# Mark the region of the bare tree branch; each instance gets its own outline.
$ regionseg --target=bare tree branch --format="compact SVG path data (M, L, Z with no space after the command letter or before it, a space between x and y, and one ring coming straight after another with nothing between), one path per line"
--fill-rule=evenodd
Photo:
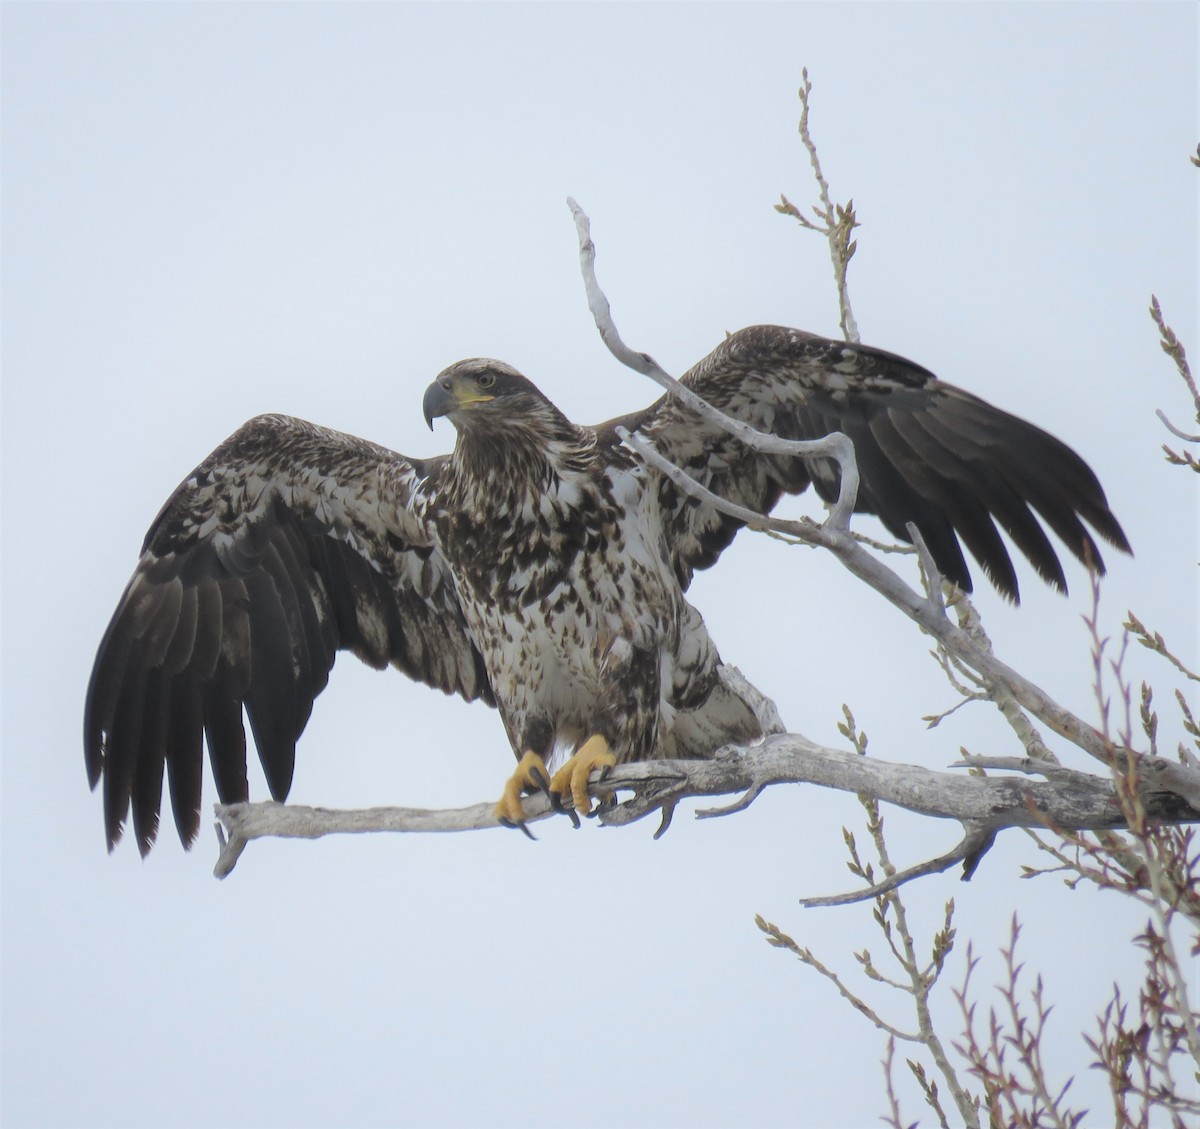
M1025 827L1039 847L1057 859L1071 887L1084 880L1131 897L1150 909L1152 918L1134 942L1146 953L1144 982L1132 1005L1117 987L1100 1020L1096 1038L1084 1037L1109 1079L1117 1125L1146 1127L1160 1110L1182 1129L1185 1115L1200 1113L1200 1103L1185 1094L1176 1067L1194 1082L1200 1061L1200 1022L1190 999L1180 922L1200 922L1200 901L1193 831L1150 814L1147 805L1166 795L1195 811L1200 809L1200 758L1181 741L1177 763L1160 758L1152 687L1141 683L1140 719L1146 752L1134 751L1133 688L1122 669L1130 637L1162 656L1189 680L1198 678L1170 650L1161 634L1152 633L1130 613L1116 658L1104 658L1108 639L1099 631L1099 576L1092 571L1093 609L1087 621L1093 639L1094 693L1101 723L1089 745L1076 742L1107 764L1113 804L1120 807L1127 831L1104 830L1094 835L1068 830L1041 814L1059 847ZM803 901L803 905L834 905L874 896L876 922L910 985L879 974L866 950L854 955L867 976L913 997L919 1030L911 1036L880 1020L878 1013L810 953L775 926L756 918L771 944L787 948L834 983L853 1006L888 1034L884 1071L892 1126L903 1125L892 1074L896 1038L923 1042L953 1093L964 1124L978 1126L984 1109L991 1125L1078 1127L1087 1115L1065 1105L1070 1081L1060 1088L1050 1086L1042 1053L1049 1008L1039 975L1031 989L1017 986L1025 965L1014 960L1019 928L1015 915L1006 960L1009 981L1000 987L1008 1015L991 1010L983 1040L975 1032L976 1006L967 995L977 961L968 945L966 975L958 997L965 1023L963 1042L954 1045L984 1089L981 1097L968 1092L941 1047L928 1009L929 991L954 943L951 900L927 970L917 966L898 888L904 882L964 862L964 878L993 841L995 830L964 820L964 840L946 854L900 871L890 863L879 805L872 793L859 793L885 879L877 882L873 865L860 858L853 834L844 829L852 873L868 884L864 891ZM1053 791L1089 790L1096 777L1057 764L1009 684L988 680L939 636L936 656L949 680L965 699L989 698L999 707L1029 756L967 756L957 764L981 776L988 769L1042 776ZM809 82L805 73L801 127L825 205L826 228L819 228L785 200L780 208L829 238L836 271L838 260L827 191L807 128ZM1151 315L1200 416L1200 398L1183 349L1152 297ZM948 598L963 631L982 654L993 649L971 603L952 589ZM940 582L916 531L909 529L921 558L928 607L945 619ZM948 1125L935 1084L920 1063L909 1059L909 1067L942 1125ZM1200 728L1181 690L1175 691L1183 728L1200 749ZM1200 463L1191 452L1163 447L1168 461L1200 472ZM850 723L839 728L865 756L866 738ZM1161 410L1157 416L1177 439L1200 441L1172 424ZM844 290L847 255L840 261L839 294ZM1191 955L1200 950L1200 937L1191 935ZM1110 676L1116 680L1115 698L1105 688ZM1025 867L1026 876L1049 872ZM1114 733L1111 706L1118 707Z
M836 895L811 896L800 898L800 905L805 908L821 908L859 903L891 892L914 879L945 871L960 863L964 864L964 880L969 878L978 862L994 842L996 831L968 824L964 838L953 848L944 854L902 870L896 870L883 880L860 889Z
M590 220L584 211L571 197L567 202L574 218L578 234L580 259L588 303L602 340L619 362L653 380L693 411L758 450L768 453L807 457L828 457L837 461L840 472L839 500L831 507L828 523L843 530L847 526L856 501L859 479L853 444L844 434L835 432L819 440L789 440L754 428L719 411L665 371L650 355L632 350L621 338L612 317L610 303L599 285L595 272L595 247L590 234Z
M792 216L804 227L825 236L828 242L839 302L839 320L844 339L856 343L861 340L850 302L847 277L849 263L856 250L856 244L850 236L858 225L852 199L846 205L832 204L828 182L823 173L816 147L809 129L809 98L813 87L805 67L799 92L801 111L798 129L809 158L818 187L820 206L812 209L822 224L815 224L784 196L776 207L777 212Z
M944 865L912 867L898 883L972 858L1000 830L1011 827L1098 830L1125 826L1125 819L1112 780L1083 773L1052 781L1033 781L940 772L909 764L893 763L823 746L795 733L769 735L760 745L727 748L708 761L649 761L617 766L602 780L595 774L589 788L601 801L597 818L606 825L626 825L687 799L735 794L755 796L767 787L784 784L813 784L843 792L864 793L919 814L958 821L970 832ZM247 842L260 837L308 838L369 832L456 832L499 827L490 802L444 811L397 807L347 811L271 803L215 805L216 815L229 834L215 871L219 878L229 873ZM1200 812L1169 791L1148 791L1144 799L1150 817L1169 823L1200 822ZM547 800L537 794L524 802L530 823L554 814ZM699 818L711 818L725 811L698 811ZM876 889L860 891L859 897L874 897ZM727 811L738 811L747 804L734 804Z
M1190 681L1200 682L1200 675L1188 668L1169 648L1161 633L1151 631L1130 611L1123 626L1136 637L1141 645L1163 657Z
M1173 361L1190 394L1195 412L1196 421L1200 424L1200 391L1191 372L1184 347L1171 327L1167 324L1157 297L1152 294L1150 313L1159 331L1161 348ZM1190 434L1173 424L1163 410L1159 409L1156 414L1165 427L1176 437L1190 443L1200 443L1200 434ZM1174 464L1190 466L1194 470L1200 471L1200 464L1190 452L1177 452L1164 445L1164 451L1168 460Z
M1200 421L1200 391L1192 375L1184 347L1171 327L1167 324L1157 297L1152 294L1150 312L1160 334L1160 346L1173 360L1191 395L1198 419ZM1199 438L1190 441L1200 441Z

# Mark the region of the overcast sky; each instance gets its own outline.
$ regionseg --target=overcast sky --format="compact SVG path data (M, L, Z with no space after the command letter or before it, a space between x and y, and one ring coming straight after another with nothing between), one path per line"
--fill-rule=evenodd
M625 339L680 373L738 326L772 321L836 335L837 315L826 246L771 206L814 199L796 129L801 68L814 80L812 126L835 197L853 198L862 222L850 285L863 337L1050 429L1096 467L1138 555L1112 561L1100 615L1112 633L1129 607L1195 660L1195 484L1162 462L1156 406L1187 424L1188 407L1145 311L1152 290L1196 356L1196 10L1194 4L49 5L8 2L3 7L3 1123L76 1126L871 1125L884 1113L881 1036L805 967L762 942L753 914L775 920L854 980L853 950L882 950L867 907L801 912L797 897L846 889L841 826L862 827L854 797L777 788L738 817L699 823L680 810L670 834L540 823L537 844L507 832L252 844L227 882L213 880L214 836L183 853L168 826L145 863L130 841L105 855L100 797L87 792L80 738L83 696L94 653L152 516L179 480L239 423L261 411L289 412L423 457L449 448L452 429L425 430L419 400L431 376L462 356L493 355L518 366L573 418L591 423L647 404L657 391L608 357L585 310L567 195L591 213L600 274ZM1008 732L982 704L928 733L920 720L955 700L909 623L819 555L745 534L690 590L724 656L775 698L791 727L833 745L842 702L850 702L878 757L942 768L960 752L1013 753ZM334 806L457 806L494 798L512 763L497 715L342 658L300 744L292 800ZM941 875L911 890L914 922L929 937L949 896L992 984L1011 913L1020 908L1026 957L1054 998L1049 1066L1103 1125L1106 1091L1076 1033L1103 1007L1112 978L1132 983L1139 915L1117 900L1018 878L1035 849L1016 833L1002 839L969 885ZM1002 657L1091 717L1086 578L1072 567L1068 600L1041 592L1026 568L1021 610L981 589L979 603ZM907 865L955 843L958 828L890 813L895 860ZM1179 737L1169 675L1136 652L1128 672L1156 679L1167 748ZM912 1026L901 1002L870 994L900 1027ZM908 1117L930 1119L903 1079Z

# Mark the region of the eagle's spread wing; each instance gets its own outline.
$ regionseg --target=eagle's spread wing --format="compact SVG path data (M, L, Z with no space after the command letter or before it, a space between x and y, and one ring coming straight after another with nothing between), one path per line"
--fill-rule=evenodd
M424 481L440 460L422 463L350 436L283 416L263 416L249 422L208 457L177 489L149 529L139 562L100 644L88 690L83 737L89 781L94 788L103 773L106 824L110 849L119 837L132 799L135 834L144 855L156 836L165 765L179 835L187 846L199 830L203 734L206 738L218 791L224 803L247 799L246 742L242 719L244 704L273 797L283 800L291 784L295 746L340 649L348 649L377 669L392 663L413 678L450 693L493 701L482 659L467 630L449 572L427 523Z
M1019 584L997 522L1048 583L1065 591L1063 568L1035 512L1076 556L1104 571L1101 556L1083 521L1116 547L1128 551L1128 543L1093 472L1074 451L1048 433L934 377L926 370L892 353L779 327L757 326L735 332L683 377L683 382L712 405L762 431L796 439L815 439L839 430L853 440L861 479L856 510L877 515L892 535L908 542L906 522L916 523L942 573L969 591L972 583L959 538L1002 593L1016 601ZM769 512L782 493L799 493L811 482L824 500L836 500L840 475L832 460L801 460L759 454L665 396L645 411L620 421L714 493L759 512ZM664 509L677 575L686 586L694 570L712 565L742 524L683 495L664 479Z

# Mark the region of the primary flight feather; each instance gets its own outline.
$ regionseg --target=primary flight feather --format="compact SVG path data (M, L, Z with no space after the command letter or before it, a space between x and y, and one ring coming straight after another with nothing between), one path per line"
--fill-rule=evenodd
M295 746L340 649L450 693L496 705L519 763L496 810L502 822L522 823L521 791L541 786L587 810L586 780L594 767L658 756L696 758L761 736L753 710L718 678L719 656L700 615L684 596L694 571L712 565L742 524L684 493L622 445L615 428L622 424L714 493L760 513L811 484L826 501L838 496L836 463L757 453L667 396L636 414L594 428L573 424L525 377L501 362L476 358L448 367L424 394L425 418L449 417L458 435L451 455L415 460L360 439L285 416L257 416L224 442L176 489L149 529L137 566L100 644L87 693L83 742L89 782L103 785L106 833L111 850L132 808L135 837L144 855L156 837L165 774L180 839L189 846L199 830L204 743L222 802L247 800L247 717L273 798L285 800L292 781ZM1104 569L1089 527L1121 551L1130 547L1093 472L1066 444L893 354L781 327L759 326L733 333L682 379L693 391L726 414L786 438L811 439L841 430L853 441L861 477L856 510L876 515L898 539L915 522L943 575L970 590L964 545L1001 593L1016 601L1019 583L1001 529L1049 584L1065 590L1063 569L1045 526L1078 558ZM552 777L547 767L556 755L568 760Z

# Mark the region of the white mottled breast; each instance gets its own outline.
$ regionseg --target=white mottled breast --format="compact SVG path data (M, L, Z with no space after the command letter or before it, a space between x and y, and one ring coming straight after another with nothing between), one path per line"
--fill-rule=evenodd
M469 626L484 657L501 712L514 729L532 714L553 718L559 746L570 746L584 738L602 688L632 646L658 648L663 687L669 691L674 681L673 656L677 650L684 599L667 561L656 492L647 488L647 473L642 466L610 467L605 470L607 495L587 473L567 471L531 498L497 500L498 537L492 561L512 556L512 568L488 589L481 585L460 593Z

